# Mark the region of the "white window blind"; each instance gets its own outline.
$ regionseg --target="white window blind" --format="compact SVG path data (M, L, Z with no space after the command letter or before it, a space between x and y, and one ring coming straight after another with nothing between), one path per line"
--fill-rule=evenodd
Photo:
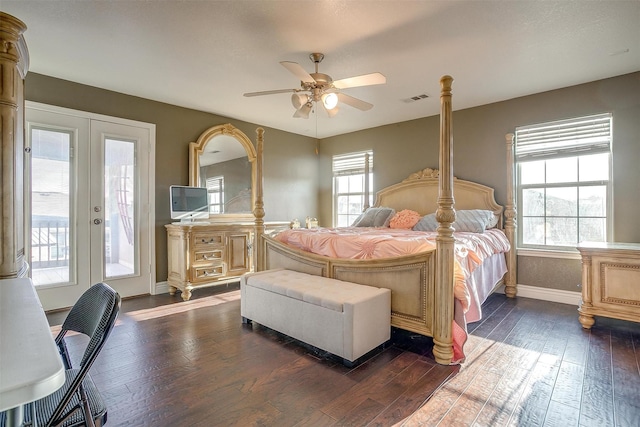
M611 144L611 113L601 114L516 128L516 145L515 152L517 161L535 160L541 157L558 157L585 154L595 154L601 152L609 152Z
M208 190L209 193L219 193L223 192L223 179L222 175L217 177L206 178L206 186Z
M371 151L352 153L341 155L337 155L333 157L333 176L346 175L361 174L365 172L366 155L369 154L369 172L373 172L373 152Z

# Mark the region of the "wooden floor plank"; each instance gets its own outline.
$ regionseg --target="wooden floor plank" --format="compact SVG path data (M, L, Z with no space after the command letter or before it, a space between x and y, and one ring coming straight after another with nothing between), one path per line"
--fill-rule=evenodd
M615 425L614 416L614 411L612 375L612 364L610 330L605 328L593 327L591 332L584 378L580 419L581 426L590 427L597 427Z
M215 288L199 290L187 304L178 296L160 295L126 299L116 327L91 372L109 407L107 427L126 426L344 426L510 426L637 426L640 410L637 397L640 392L640 326L636 323L597 318L592 330L584 330L578 322L575 306L522 298L510 299L494 293L483 307L483 320L469 325L465 364L457 367L437 365L432 357L432 339L395 329L391 343L376 350L354 369L343 366L339 359L257 324L242 325L237 289L232 287L219 294ZM78 356L86 338L77 335L69 339L70 350ZM47 315L54 331L66 313L58 312Z

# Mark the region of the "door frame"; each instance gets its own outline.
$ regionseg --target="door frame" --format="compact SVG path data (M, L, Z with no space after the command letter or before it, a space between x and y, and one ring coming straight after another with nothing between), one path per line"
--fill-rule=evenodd
M148 181L148 224L149 230L147 243L149 250L149 266L140 265L140 268L149 268L149 279L148 290L151 295L157 294L156 273L155 212L155 173L156 125L152 123L148 123L134 120L110 116L46 104L26 100L25 105L26 109L39 110L45 112L63 115L67 115L83 119L100 121L129 126L147 129L149 134L148 171L147 177ZM31 230L30 219L31 205L30 196L25 194L25 208L25 236L26 242L30 242L30 237L26 232ZM24 169L25 188L30 187L30 178L27 174L28 167Z

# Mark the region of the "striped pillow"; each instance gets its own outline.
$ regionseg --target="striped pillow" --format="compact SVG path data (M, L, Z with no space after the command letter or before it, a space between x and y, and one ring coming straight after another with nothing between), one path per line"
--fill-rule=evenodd
M364 212L353 222L352 227L389 227L389 222L396 212L394 209L385 207L371 207Z
M487 229L495 227L498 219L494 212L489 210L484 210L476 209L474 210L461 210L456 212L456 220L453 224L455 231L462 232L471 232L482 233ZM438 224L435 217L435 212L423 217L413 228L413 230L422 231L436 231Z

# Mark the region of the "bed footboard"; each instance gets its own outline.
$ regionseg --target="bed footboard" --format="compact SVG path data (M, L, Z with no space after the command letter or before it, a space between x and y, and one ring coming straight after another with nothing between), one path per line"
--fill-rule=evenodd
M373 260L347 260L324 257L290 247L266 235L261 235L263 263L265 269L283 268L304 273L333 278L354 283L391 289L391 325L406 330L433 337L433 325L435 316L438 316L439 304L435 304L434 290L435 264L435 250L408 256Z

